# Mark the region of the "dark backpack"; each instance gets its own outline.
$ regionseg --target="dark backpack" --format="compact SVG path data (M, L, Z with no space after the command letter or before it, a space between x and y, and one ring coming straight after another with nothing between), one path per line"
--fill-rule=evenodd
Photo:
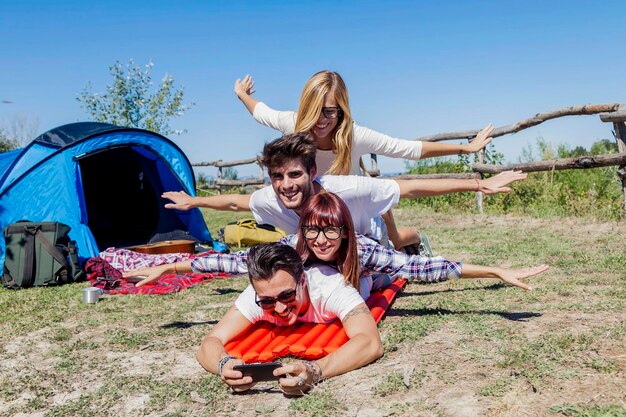
M5 287L13 289L63 284L76 281L84 277L84 273L80 269L75 241L71 241L68 235L70 227L62 223L56 222L33 222L23 221L6 226L4 230L4 235L6 246L5 260L2 278L2 282Z

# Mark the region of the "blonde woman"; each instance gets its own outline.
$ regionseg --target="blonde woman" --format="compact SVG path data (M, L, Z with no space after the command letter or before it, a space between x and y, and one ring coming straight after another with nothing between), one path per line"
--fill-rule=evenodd
M298 111L277 111L251 96L254 92L254 81L250 75L235 81L234 91L257 122L286 134L297 132L310 132L318 148L316 160L318 172L322 174L345 175L364 175L364 168L361 161L362 156L370 153L393 157L416 160L421 158L478 152L492 141L489 135L493 129L490 124L478 134L475 140L468 144L449 144L398 139L358 125L353 121L350 109L347 89L343 80L338 73L330 71L320 71L312 76L305 85L301 95ZM390 239L396 248L402 247L420 242L420 236L416 231L406 228L397 229L390 211L384 216Z

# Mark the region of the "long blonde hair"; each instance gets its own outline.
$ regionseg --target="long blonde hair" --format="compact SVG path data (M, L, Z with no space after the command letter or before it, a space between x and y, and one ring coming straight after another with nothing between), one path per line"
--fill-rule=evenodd
M314 74L306 83L301 94L295 127L295 132L310 132L317 122L322 111L325 94L332 94L343 113L332 138L333 149L337 157L327 172L330 174L337 175L348 175L352 169L351 153L353 144L353 120L351 116L347 89L343 80L338 73L325 70Z

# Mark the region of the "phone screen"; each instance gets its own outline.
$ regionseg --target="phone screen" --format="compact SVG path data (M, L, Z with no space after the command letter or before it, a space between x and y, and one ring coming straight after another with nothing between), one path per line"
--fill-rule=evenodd
M262 381L266 381L279 380L281 377L273 375L273 371L278 368L282 366L283 364L279 362L273 362L269 363L258 363L239 365L234 366L233 369L237 370L242 372L244 376L248 376L252 377L253 381L257 382Z

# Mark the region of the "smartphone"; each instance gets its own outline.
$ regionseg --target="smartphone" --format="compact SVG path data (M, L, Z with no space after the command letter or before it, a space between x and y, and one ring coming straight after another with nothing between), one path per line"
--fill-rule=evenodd
M233 369L242 372L244 376L251 376L254 382L265 381L279 380L283 376L277 376L273 375L273 371L278 368L280 368L283 364L279 362L272 362L268 363L254 363L250 364L238 365L234 366Z

